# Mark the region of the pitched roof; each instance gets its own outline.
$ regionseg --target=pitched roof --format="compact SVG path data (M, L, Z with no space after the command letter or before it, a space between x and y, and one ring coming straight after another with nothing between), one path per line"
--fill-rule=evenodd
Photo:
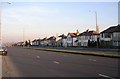
M63 40L65 38L68 37L63 34L57 37L62 37Z
M95 31L90 31L88 32L92 35L98 35L101 34Z
M94 31L90 31L88 30L84 32L78 35L81 36L88 36L95 35L99 35L99 33L93 30Z
M48 40L55 40L57 38L54 36L52 36L47 39Z
M68 35L70 35L72 37L74 37L78 35L75 33L68 33Z
M37 40L35 39L31 42L35 42Z
M35 39L31 42L41 41L41 39Z
M43 41L47 39L46 37L42 39L40 40Z
M35 41L40 41L42 39L38 39Z
M116 25L118 26L112 26L105 30L100 33L111 33L116 32L120 32L120 24Z

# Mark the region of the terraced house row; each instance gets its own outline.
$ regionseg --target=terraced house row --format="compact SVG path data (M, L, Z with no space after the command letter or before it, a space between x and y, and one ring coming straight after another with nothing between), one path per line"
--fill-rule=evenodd
M48 46L57 47L55 46L60 47L74 47L72 46L76 47L74 46L85 47L105 47L109 48L116 47L120 47L120 26L119 24L115 26L111 26L103 31L99 33L96 29L96 31L92 30L89 30L89 29L81 33L80 34L78 30L74 33L69 33L66 35L63 34L58 36L59 37L52 36L48 38L44 37L46 38L40 39L34 39L31 43L32 46Z

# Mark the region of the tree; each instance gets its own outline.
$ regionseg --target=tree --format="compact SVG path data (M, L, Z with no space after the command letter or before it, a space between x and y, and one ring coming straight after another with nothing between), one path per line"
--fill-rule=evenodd
M28 41L25 41L25 46L28 46Z
M89 39L88 41L88 47L92 46L91 45L91 43Z

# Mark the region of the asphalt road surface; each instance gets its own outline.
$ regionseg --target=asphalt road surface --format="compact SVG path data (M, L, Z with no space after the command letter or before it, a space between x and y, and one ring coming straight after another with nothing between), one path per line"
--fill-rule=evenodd
M42 51L39 50L25 49L17 47L9 47L8 50L8 56L3 56L2 59L2 76L5 77L100 77L113 78L118 77L118 59L116 58L112 58L102 57L94 56L84 55L72 54L56 52Z

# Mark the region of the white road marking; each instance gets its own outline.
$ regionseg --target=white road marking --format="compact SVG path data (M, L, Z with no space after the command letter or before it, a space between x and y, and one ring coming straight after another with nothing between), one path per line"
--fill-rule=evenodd
M97 74L100 76L112 79L116 79L109 76L101 74Z
M62 56L67 56L65 55L64 55Z
M88 59L88 60L93 61L97 62L95 61L98 61L93 59Z
M40 58L40 56L37 56L37 58Z
M61 63L57 61L53 61L53 63L58 64L59 64Z

